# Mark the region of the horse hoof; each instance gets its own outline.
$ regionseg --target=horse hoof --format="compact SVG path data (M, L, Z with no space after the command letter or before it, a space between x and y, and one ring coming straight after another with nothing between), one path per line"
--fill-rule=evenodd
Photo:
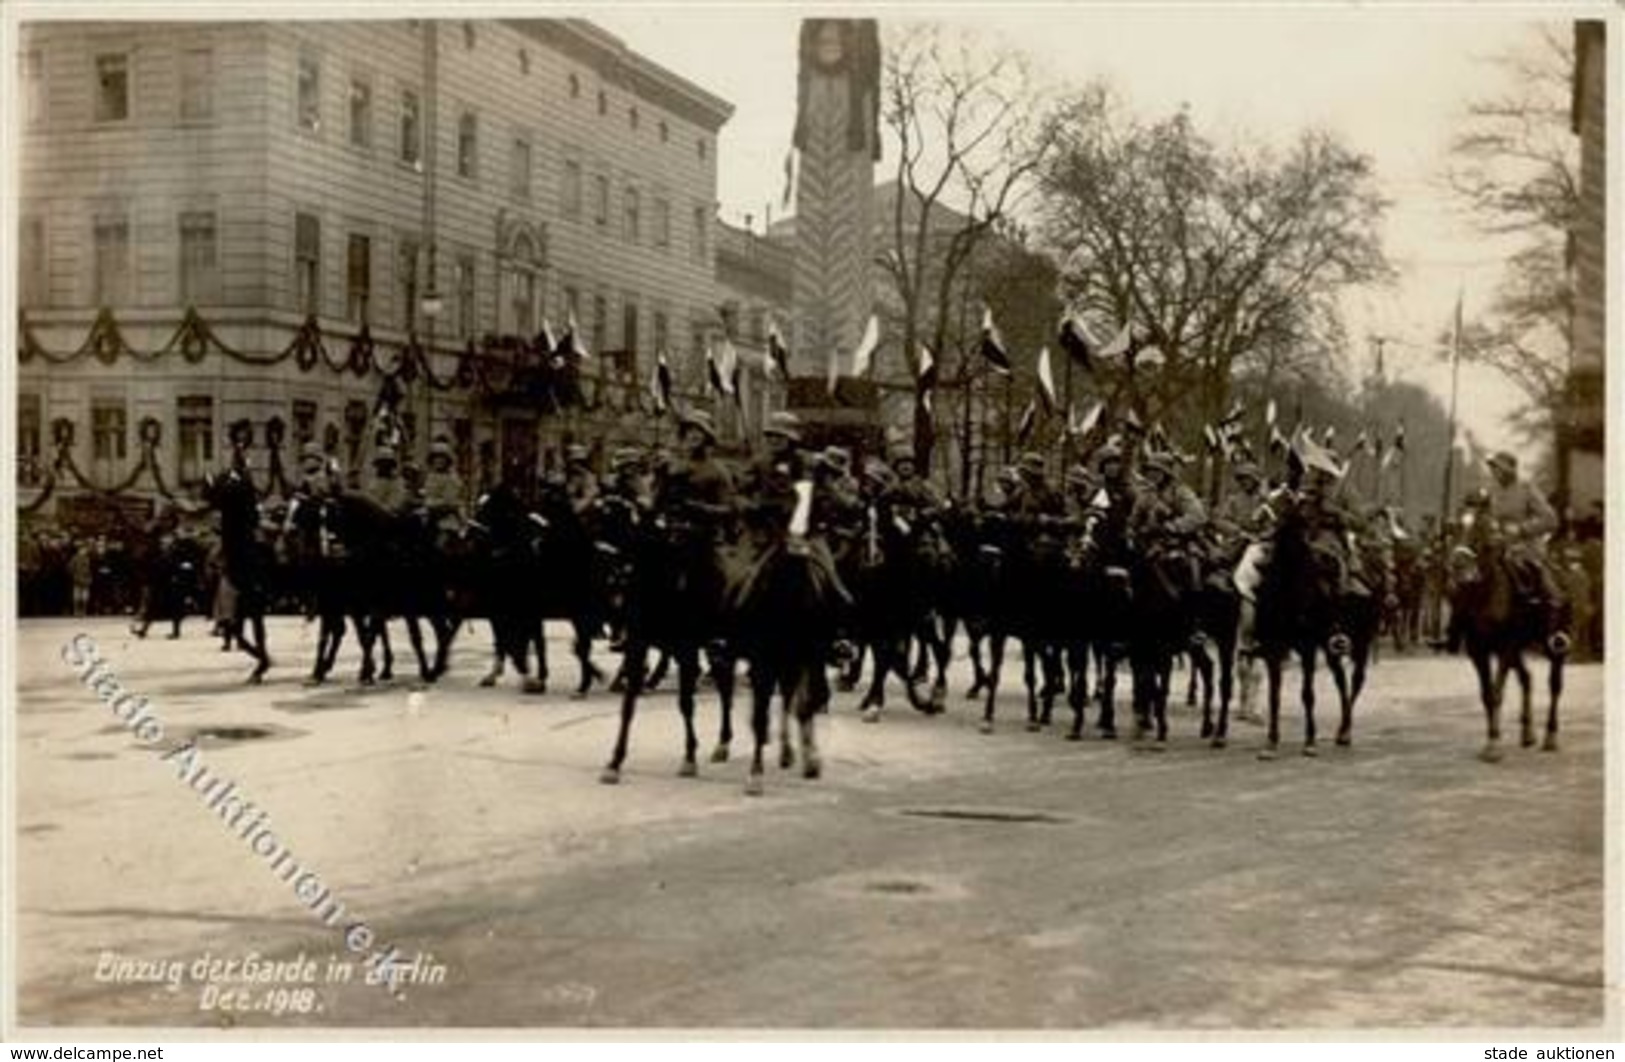
M392 670L387 668L380 673L379 678L381 682L393 682L393 675Z
M1100 730L1099 739L1107 741L1115 741L1118 737L1117 733L1114 728L1104 728Z
M815 780L820 778L822 773L822 768L821 761L813 757L808 757L803 767L802 774L803 778L810 780Z
M880 722L881 718L881 712L878 707L871 705L863 708L861 714L861 718L863 722L872 724Z
M714 748L710 758L711 763L724 763L728 762L730 755L730 748L725 744L720 744Z
M1479 753L1480 760L1487 763L1496 763L1501 761L1504 754L1498 742L1492 741L1486 743Z
M748 776L744 791L746 796L758 797L763 795L765 791L765 785L764 780L761 774L753 772Z
M308 688L319 687L325 683L325 676L310 675L303 681L303 685Z
M992 720L985 718L979 722L978 727L979 732L985 735L991 735L994 731L994 724Z
M779 758L779 765L781 769L789 769L795 765L795 757L793 751L788 748L783 748Z
M1065 740L1074 742L1082 740L1083 736L1080 730L1073 729L1068 731L1068 732L1065 736Z
M1223 749L1227 747L1227 739L1223 736L1215 736L1211 738L1210 747L1214 749Z
M609 692L614 693L624 693L626 689L626 682L623 677L617 676L611 683L609 687Z
M699 774L697 764L692 760L685 760L681 765L677 776L683 778L697 778Z
M1042 730L1042 725L1039 720L1031 719L1026 724L1026 730L1030 733L1035 733Z
M526 678L522 685L522 692L529 695L540 695L546 692L546 681L534 678Z
M1521 747L1526 748L1530 748L1536 746L1537 740L1532 731L1526 731L1521 734L1520 743Z
M1256 757L1261 761L1273 761L1277 758L1278 752L1276 748L1272 746L1260 750Z
M602 784L609 785L615 785L620 783L621 779L621 772L619 768L610 766L604 768L599 775L599 780Z
M263 682L263 672L256 671L251 673L247 680L247 684L252 685L261 685Z
M497 683L499 677L494 673L488 673L478 681L478 686L484 688L494 687Z
M1308 758L1313 758L1318 757L1318 750L1316 746L1312 745L1305 745L1302 751L1302 755Z
M1347 734L1339 734L1335 740L1335 744L1340 747L1348 747L1352 745L1352 737Z
M1155 753L1162 753L1167 751L1166 738L1158 738L1158 739L1143 746L1144 751Z
M1212 737L1214 729L1211 723L1204 723L1201 728L1200 737L1203 739L1208 739Z
M985 691L984 687L979 684L975 684L968 689L964 695L964 700L975 700L982 695Z
M1545 752L1555 752L1559 751L1559 743L1556 734L1548 734L1541 746L1541 750Z

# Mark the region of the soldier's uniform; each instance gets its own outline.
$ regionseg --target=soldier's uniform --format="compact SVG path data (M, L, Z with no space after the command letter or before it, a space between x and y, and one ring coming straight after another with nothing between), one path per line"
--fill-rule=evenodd
M379 448L374 458L374 472L364 492L365 497L388 513L399 514L408 508L410 500L406 487L397 474L397 454L392 446L384 446Z
M590 452L586 446L572 445L566 452L565 490L572 509L578 517L584 516L593 506L600 492L600 485L589 464Z
M422 489L422 501L431 525L442 535L455 535L461 532L466 519L464 507L465 487L462 479L453 468L453 451L449 441L438 437L430 447L428 460L429 468L424 477Z
M734 514L736 490L733 478L726 468L710 452L718 437L709 417L702 411L691 411L682 419L680 429L690 441L689 454L676 467L668 470L657 496L657 508L668 516L709 530L715 540L720 541L726 535Z
M1545 541L1560 528L1556 512L1539 491L1517 477L1517 461L1511 453L1499 452L1488 461L1495 478L1486 489L1486 512L1506 538L1508 563L1520 592L1532 599L1535 606L1547 611L1554 630L1564 626L1566 619L1560 612L1564 597L1557 585L1546 558Z
M1144 462L1148 478L1147 486L1137 493L1129 519L1129 539L1138 549L1162 539L1189 536L1199 530L1206 522L1205 508L1194 492L1176 477L1172 456L1164 454L1150 454Z
M1018 521L1030 521L1045 517L1061 517L1064 513L1065 506L1061 497L1049 483L1044 472L1044 462L1041 455L1029 452L1023 455L1018 466L1018 476L1004 508L1005 516Z

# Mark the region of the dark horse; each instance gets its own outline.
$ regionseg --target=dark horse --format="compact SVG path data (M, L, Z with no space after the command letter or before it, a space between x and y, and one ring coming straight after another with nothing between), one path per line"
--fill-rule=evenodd
M202 492L203 499L219 513L224 573L238 593L235 619L239 633L236 643L257 662L248 679L250 683L259 684L272 663L266 644L265 623L274 557L270 546L262 536L258 492L244 469L235 464L225 472L205 479Z
M1295 507L1286 512L1272 538L1271 555L1257 592L1255 640L1266 668L1268 684L1268 739L1259 759L1274 759L1278 751L1280 697L1283 665L1288 654L1296 654L1302 669L1302 701L1305 715L1304 756L1317 756L1314 682L1317 657L1323 650L1338 690L1342 716L1335 743L1346 746L1352 742L1353 707L1363 686L1374 613L1367 598L1363 610L1339 594L1338 567L1342 561L1313 540L1304 514ZM1352 662L1352 675L1345 668L1345 659Z
M1064 520L1038 517L993 520L988 527L988 538L978 550L980 573L987 600L989 658L983 717L978 727L983 734L993 732L996 699L1007 640L1012 636L1021 639L1028 707L1027 729L1036 731L1051 723L1054 701L1065 685L1062 650L1076 602L1066 600L1068 561Z
M1453 615L1478 678L1481 699L1486 715L1487 739L1479 757L1489 763L1501 760L1501 710L1505 681L1509 671L1516 674L1521 688L1521 745L1527 748L1535 744L1531 698L1531 677L1524 660L1525 649L1535 649L1547 657L1549 701L1543 750L1556 751L1558 747L1558 708L1568 647L1566 637L1551 634L1547 612L1520 602L1508 560L1506 543L1491 519L1480 517L1469 525L1466 541L1455 549L1450 567Z
M727 761L732 735L733 662L719 644L725 633L726 562L710 525L673 515L646 519L630 530L630 539L619 547L626 564L621 604L624 650L622 708L618 735L610 760L599 777L606 784L618 784L628 751L630 731L648 673L649 651L665 647L677 667L679 708L686 728L681 776L696 777L698 741L694 726L695 696L700 680L702 651L711 648L712 671L723 710L719 742L711 757L714 763Z
M940 531L927 522L917 529L873 503L865 507L859 534L845 537L835 559L843 581L851 589L855 603L844 623L860 650L869 649L874 662L872 680L861 704L864 721L877 722L884 706L887 677L894 672L903 682L911 704L917 709L932 714L942 709L942 686L935 687L930 701L922 696L909 672L907 656L910 639L928 623L929 607L927 593L934 569L933 560L945 546L940 540Z

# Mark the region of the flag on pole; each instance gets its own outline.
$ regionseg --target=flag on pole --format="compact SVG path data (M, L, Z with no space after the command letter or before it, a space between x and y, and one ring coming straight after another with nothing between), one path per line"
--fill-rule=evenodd
M853 355L852 376L862 377L868 374L874 353L879 344L879 323L876 315L871 314L857 348Z
M724 336L721 341L718 356L718 369L723 385L724 393L737 396L740 376L740 360L737 349L728 337Z
M775 372L783 379L788 381L790 377L789 366L789 351L775 321L770 327L768 338L768 356L767 367L770 373Z
M784 184L783 182L782 202L784 207L788 208L791 202L793 186L793 178L795 150L793 146L785 155L783 166Z
M1029 400L1020 419L1017 432L1018 444L1025 446L1035 426L1038 412L1038 400L1036 398Z
M933 414L934 391L938 376L938 368L935 356L929 345L922 342L919 348L918 373L918 386L921 404L928 415Z
M832 397L837 394L839 377L839 358L836 348L831 347L829 352L827 373L828 393Z
M657 412L664 413L672 407L672 396L673 382L665 350L660 350L657 355L657 362L651 377L650 388Z
M551 354L556 351L558 343L549 320L544 317L541 326L540 338L545 348L543 354Z
M1355 440L1353 447L1351 451L1351 455L1360 455L1366 453L1370 450L1371 442L1369 434L1367 430L1362 428Z
M1057 409L1057 395L1051 365L1049 348L1043 347L1039 355L1037 369L1037 377L1039 388L1039 393L1043 400L1047 412L1052 413Z
M1221 453L1222 445L1220 433L1211 425L1205 425L1203 429L1203 437L1208 453L1215 454Z
M1064 314L1059 328L1058 343L1065 354L1081 364L1086 371L1092 371L1094 354L1099 348L1099 344L1089 331L1087 324L1076 314L1069 312Z
M991 308L985 308L982 322L979 349L982 356L989 361L995 371L1007 375L1011 372L1012 366L1002 338L994 322Z
M568 315L565 334L559 346L566 348L568 352L579 358L586 359L589 355L589 350L581 340L580 332L575 314L573 310Z
M1080 437L1087 436L1098 425L1104 409L1104 402L1097 400L1083 416L1074 430L1074 434Z
M708 385L713 393L724 394L725 389L722 371L712 344L708 339L706 346L705 355Z

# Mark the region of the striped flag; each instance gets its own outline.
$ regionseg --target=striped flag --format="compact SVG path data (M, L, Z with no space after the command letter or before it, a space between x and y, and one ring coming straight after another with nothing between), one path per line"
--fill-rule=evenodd
M1039 388L1039 393L1043 400L1047 412L1053 413L1057 407L1057 395L1051 367L1050 354L1048 347L1043 347L1039 355L1037 369L1037 377Z
M1026 444L1036 424L1038 409L1038 400L1036 398L1029 400L1020 419L1017 433L1018 443L1022 445Z
M1079 362L1086 371L1092 371L1094 353L1099 349L1099 345L1090 332L1086 323L1074 313L1069 312L1063 315L1058 334L1058 344L1066 355Z
M665 351L661 350L657 355L657 361L650 379L650 391L658 413L664 413L672 407L672 391L673 387L672 376Z
M1131 324L1125 323L1118 332L1099 352L1101 358L1115 358L1123 356L1130 348L1132 340L1132 329Z
M872 361L873 355L879 344L879 323L876 315L871 314L853 357L852 376L862 377L868 374Z
M788 381L790 377L789 364L789 351L775 321L770 327L768 338L768 354L767 367L770 373L775 372L783 379Z
M979 349L982 356L989 361L995 371L1007 375L1011 372L1012 366L1003 340L994 322L991 308L985 308L982 322Z

